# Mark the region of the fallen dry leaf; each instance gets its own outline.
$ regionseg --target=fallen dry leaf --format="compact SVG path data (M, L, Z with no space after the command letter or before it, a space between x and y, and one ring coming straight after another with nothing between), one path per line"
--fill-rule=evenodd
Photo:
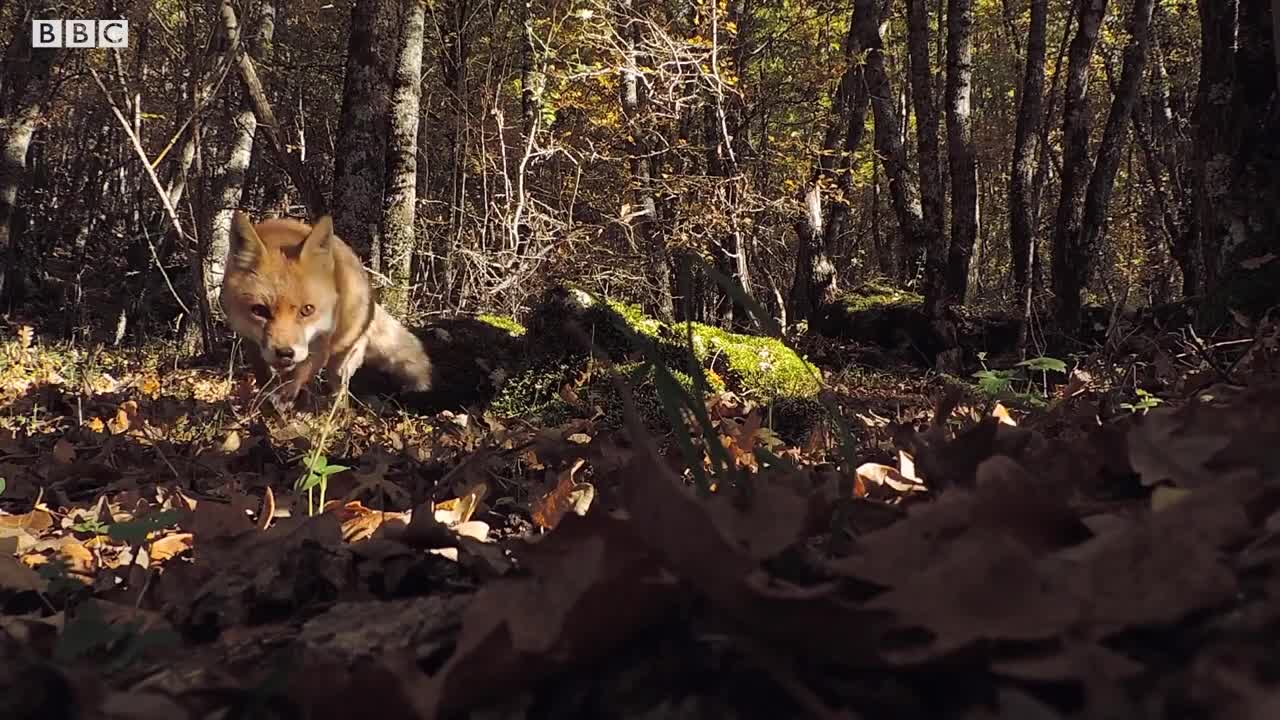
M10 555L0 555L0 590L8 592L24 592L28 591L45 592L48 587L48 581Z
M865 483L886 486L898 492L920 492L926 489L923 483L916 482L897 469L883 464L869 462L861 465L854 470L858 479Z
M808 525L809 504L807 500L788 489L766 482L755 482L745 503L732 493L718 493L704 501L703 509L709 519L720 532L722 537L753 560L762 560L776 555L801 539ZM691 495L688 499L696 501Z
M573 493L578 485L574 475L587 463L584 459L578 458L567 468L557 473L555 482L551 489L531 504L530 513L535 524L542 529L554 528L560 521L574 506Z
M54 523L52 516L47 510L38 508L20 515L11 515L0 511L0 528L22 529L32 533L40 533L53 527Z
M163 562L191 549L195 536L191 533L171 533L157 539L151 543L149 553L152 560L159 562Z
M568 516L540 542L530 544L517 554L533 574L528 578L495 580L482 589L464 612L457 647L437 673L414 689L417 705L434 709L424 720L454 713L492 696L494 692L511 693L571 661L579 663L606 655L622 640L663 613L677 597L673 583L662 574L652 555L628 541L628 533L617 527L625 521L599 516Z
M461 523L451 528L455 533L460 536L474 539L482 542L487 540L490 529L488 523L473 520Z
M1130 463L1140 476L1144 485L1151 486L1168 480L1181 487L1195 487L1214 481L1215 475L1204 467L1217 453L1229 445L1230 439L1227 435L1184 432L1184 419L1177 409L1157 408L1136 419L1128 434Z
M948 542L930 565L869 602L867 607L892 612L896 621L892 631L886 630L884 653L896 662L915 663L937 658L981 641L1030 641L1057 637L1081 618L1082 606L1063 589L1060 580L1040 567L1029 549L1005 535L992 533L971 533ZM892 641L894 633L914 627L928 631L929 639L922 642Z
M460 497L432 504L432 516L438 521L450 527L469 521L477 508L487 489L483 485L472 489Z

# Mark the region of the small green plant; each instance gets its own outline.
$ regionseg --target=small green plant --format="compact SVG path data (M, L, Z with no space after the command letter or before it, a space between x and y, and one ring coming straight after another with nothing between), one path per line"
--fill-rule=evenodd
M1145 415L1149 410L1158 406L1164 402L1163 399L1158 397L1143 389L1139 388L1136 390L1137 400L1133 403L1121 403L1119 407L1131 413L1141 413Z
M1048 373L1053 372L1066 374L1067 370L1065 362L1057 358L1042 356L1028 359L1018 363L1011 369L993 369L986 366L986 352L980 352L977 357L984 368L972 374L980 391L990 399L1002 401L1012 401L1035 407L1044 407L1048 393ZM1039 372L1041 383L1038 388L1030 372Z
M71 525L71 529L76 532L85 533L95 535L108 535L111 526L95 516L84 518L84 519Z
M335 428L335 419L338 408L344 405L349 391L349 383L344 379L339 385L328 414L322 425L320 437L312 449L303 459L303 464L307 471L295 484L295 491L306 491L308 499L308 516L314 516L317 510L324 507L329 476L348 469L347 466L329 464L327 457L324 452L327 440ZM319 488L319 503L315 503L315 491Z
M351 468L347 466L329 463L326 455L321 454L304 455L303 462L307 472L301 476L295 485L295 490L299 492L306 491L308 500L308 515L314 515L317 508L323 508L327 491L328 478L332 475ZM315 503L315 493L318 487L319 503Z

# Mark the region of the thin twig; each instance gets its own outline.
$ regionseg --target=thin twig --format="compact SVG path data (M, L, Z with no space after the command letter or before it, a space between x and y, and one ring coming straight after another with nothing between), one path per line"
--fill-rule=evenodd
M189 240L190 236L184 231L177 213L168 195L158 177L140 141L129 122L123 115L114 99L93 67L88 67L89 71L108 102L113 113L130 139L131 143L155 189L179 237L184 240ZM169 290L181 309L189 316L194 315L181 298L159 258L154 245L148 235L147 240L153 260L156 264Z

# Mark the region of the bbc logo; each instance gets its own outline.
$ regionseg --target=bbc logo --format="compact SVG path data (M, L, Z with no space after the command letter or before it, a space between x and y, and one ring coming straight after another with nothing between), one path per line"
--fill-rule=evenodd
M128 48L128 21L123 19L95 20L32 20L31 45L34 48Z

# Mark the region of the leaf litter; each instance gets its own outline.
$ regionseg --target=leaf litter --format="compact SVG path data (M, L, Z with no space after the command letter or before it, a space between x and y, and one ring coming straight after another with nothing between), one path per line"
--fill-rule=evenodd
M1280 702L1270 650L1280 638L1280 420L1280 384L1265 375L1243 387L1198 388L1184 401L1100 420L1094 391L1076 376L1046 409L1020 417L1001 404L979 412L951 391L905 415L900 406L855 407L864 457L852 466L834 450L834 429L824 425L794 448L770 431L763 408L725 393L707 400L713 433L685 427L712 470L707 438L717 439L734 470L708 496L692 488L686 459L640 428L633 409L623 432L602 433L586 418L555 428L531 428L468 411L425 416L359 407L344 418L341 445L327 448L327 503L315 517L295 485L315 434L315 417L283 429L258 412L254 388L213 371L112 368L110 377L73 385L27 341L22 350L37 370L6 375L0 441L0 648L0 717L221 718L256 707L277 717L766 717L1036 718L1101 717L1271 718Z

